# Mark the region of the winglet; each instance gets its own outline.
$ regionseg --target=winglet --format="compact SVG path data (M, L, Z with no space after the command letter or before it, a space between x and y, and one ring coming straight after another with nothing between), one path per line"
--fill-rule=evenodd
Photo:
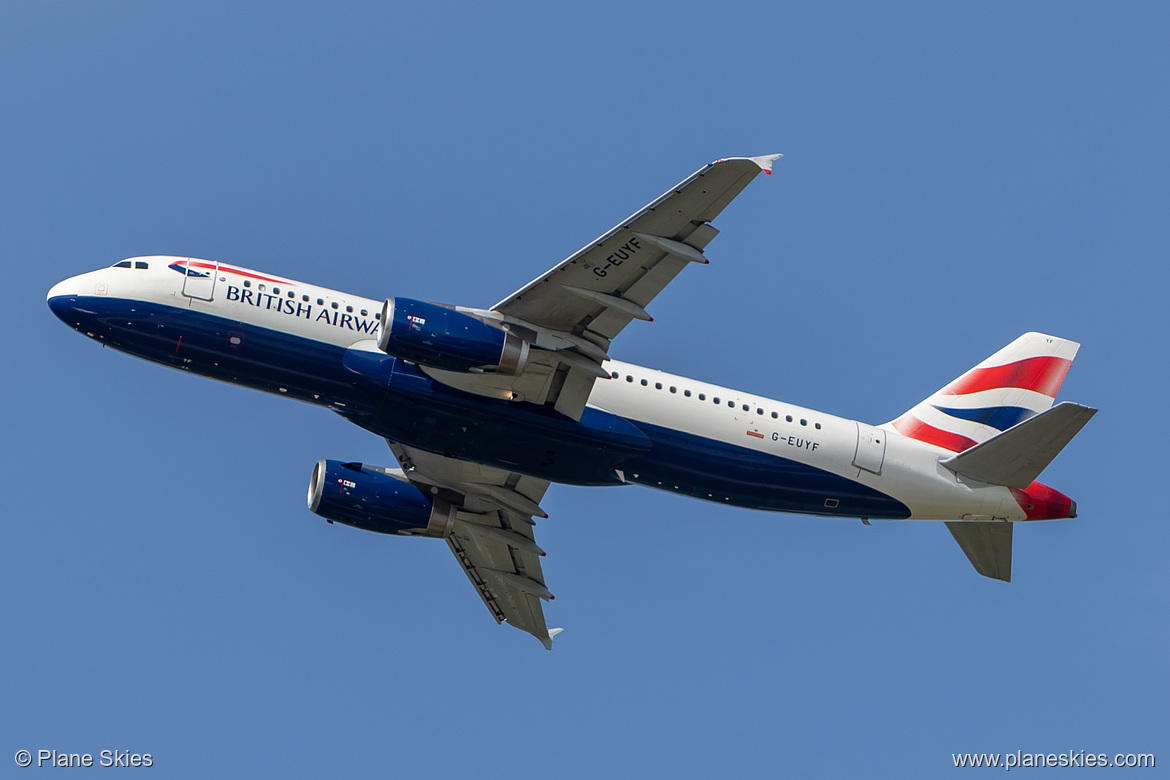
M768 155L749 158L754 162L758 164L765 174L771 174L773 165L775 161L783 156L782 154L774 154L772 155Z
M546 638L539 638L546 649L551 651L553 644L553 638L564 630L563 628L554 628L548 630Z

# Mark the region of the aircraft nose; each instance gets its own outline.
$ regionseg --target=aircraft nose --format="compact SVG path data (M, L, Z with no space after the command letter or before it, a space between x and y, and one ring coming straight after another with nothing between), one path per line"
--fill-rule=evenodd
M51 301L55 298L65 296L77 296L79 287L78 277L72 277L54 285L48 292L46 300Z
M59 318L63 320L73 307L80 289L80 285L76 276L56 284L49 290L46 299L50 310Z

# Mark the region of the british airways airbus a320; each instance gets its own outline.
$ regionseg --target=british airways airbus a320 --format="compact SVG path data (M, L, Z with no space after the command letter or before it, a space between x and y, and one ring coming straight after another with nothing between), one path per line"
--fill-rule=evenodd
M1097 411L1075 403L1052 403L1080 345L1036 332L1023 335L893 421L876 426L611 359L611 342L633 320L651 320L646 308L676 275L693 264L706 264L703 251L719 232L710 223L762 171L770 173L776 156L722 159L706 166L544 274L487 310L398 298L376 301L216 261L157 256L133 258L60 282L48 294L49 308L66 324L102 344L172 367L316 404L387 440L398 468L320 460L311 471L308 506L329 521L387 534L444 538L491 614L551 645L557 630L547 628L542 602L553 598L545 583L532 519L547 516L539 504L551 482L584 485L640 484L739 507L830 516L944 521L979 574L1010 581L1013 523L1076 516L1076 503L1035 478Z

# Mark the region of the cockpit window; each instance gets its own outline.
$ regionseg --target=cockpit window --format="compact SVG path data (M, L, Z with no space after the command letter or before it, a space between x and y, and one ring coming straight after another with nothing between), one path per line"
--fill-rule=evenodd
M135 269L148 269L150 265L146 262L140 261L136 261L134 265Z
M127 268L127 269L131 268L131 261L125 260L115 264L110 267L117 268Z

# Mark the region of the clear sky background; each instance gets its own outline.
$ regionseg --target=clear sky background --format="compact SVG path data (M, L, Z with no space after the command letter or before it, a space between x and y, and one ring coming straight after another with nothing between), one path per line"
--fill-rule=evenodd
M1170 587L1165 483L1170 13L1158 3L651 3L523 4L92 3L0 1L0 258L4 273L0 566L0 774L9 775L15 750L151 752L156 776L944 776L955 752L1152 752L1170 766ZM128 256L161 253L217 259L351 292L489 307L710 160L783 151L774 176L758 178L720 218L710 266L689 268L615 344L614 357L875 423L889 420L1023 332L1037 329L1084 343L1060 396L1102 409L1042 478L1078 500L1080 519L1017 527L1013 584L979 578L942 525L821 519L729 509L640 488L551 488L538 530L550 589L549 624L567 628L550 654L527 634L495 625L442 542L384 537L326 523L304 507L309 470L319 457L392 464L386 444L325 411L173 371L100 348L57 322L43 302L52 283Z

